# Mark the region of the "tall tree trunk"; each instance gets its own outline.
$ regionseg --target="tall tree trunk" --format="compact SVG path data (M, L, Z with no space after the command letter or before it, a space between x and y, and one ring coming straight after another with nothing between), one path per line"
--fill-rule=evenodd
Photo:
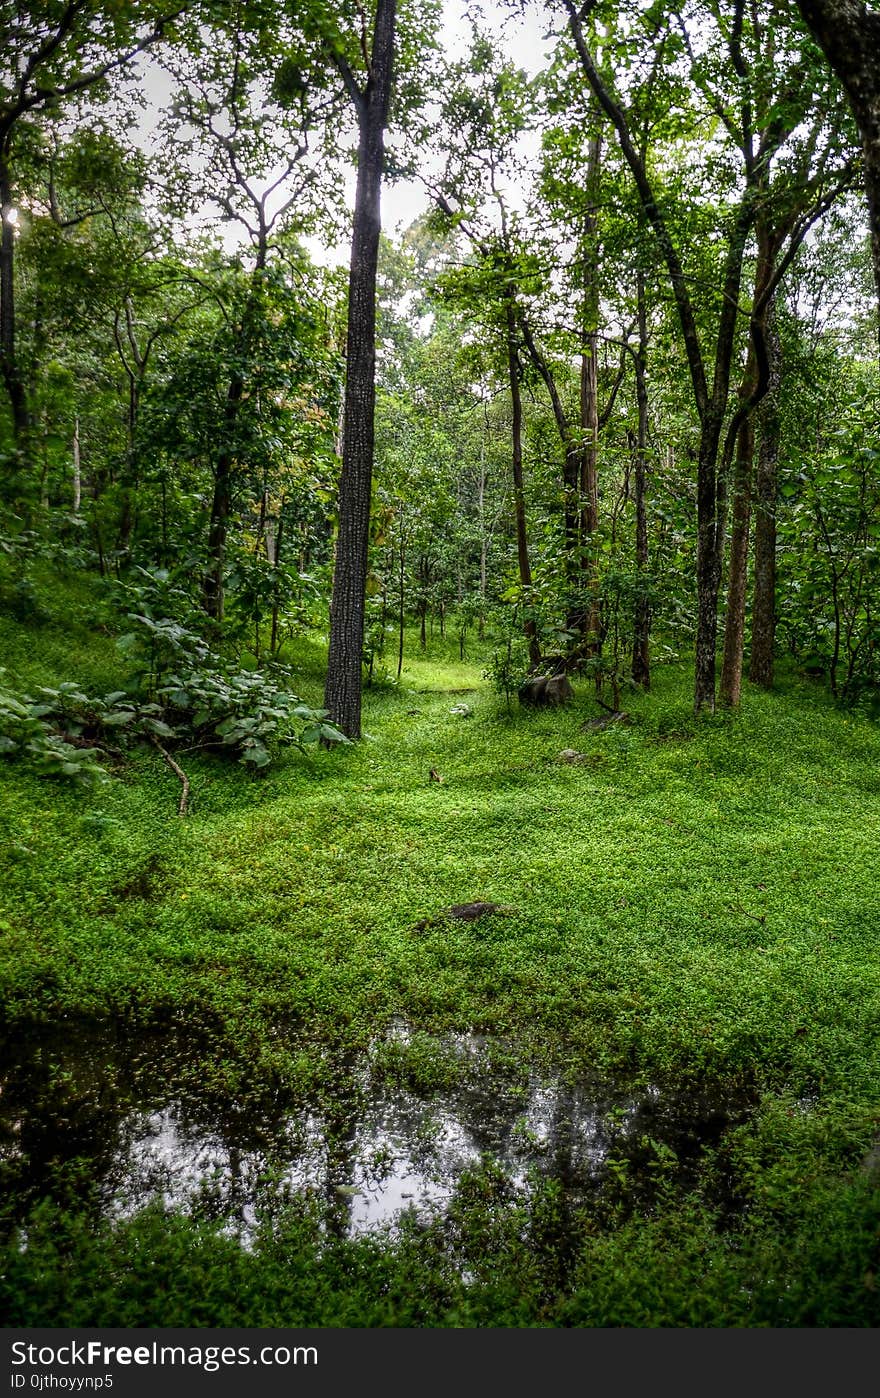
M585 182L589 205L585 214L582 239L584 279L583 316L583 347L580 370L580 422L581 434L579 490L580 498L579 537L581 584L588 591L590 599L580 618L581 648L587 653L598 651L600 644L600 627L598 593L598 566L595 554L595 538L599 520L598 476L598 445L599 423L598 388L599 255L597 211L598 206L601 151L601 137L595 136L590 139Z
M398 598L398 648L397 681L401 679L404 650L405 632L405 569L406 551L405 538L401 536L399 551Z
M478 514L480 537L480 580L479 587L480 605L480 625L482 626L487 593L488 549L485 510L485 496L487 480L485 442L486 427L484 410L484 424L481 436L480 461L478 484Z
M518 350L517 318L513 292L509 289L507 308L507 354L509 385L512 409L512 462L514 485L514 502L519 578L526 608L532 605L532 578L529 558L523 476L522 434L523 418ZM530 664L533 669L540 668L541 656L536 624L533 616L527 615L523 628L528 643Z
M285 500L282 496L278 511L277 522L272 542L272 549L271 562L273 568L274 584L271 617L270 648L270 655L274 658L278 649L278 630L280 607L279 590L282 542L284 537L284 510ZM268 552L268 534L267 536L267 554Z
M719 702L723 707L734 708L739 704L741 692L751 506L751 488L755 441L754 419L751 413L740 426L737 438L733 491L733 516L731 534L727 606L721 676L719 686Z
M208 616L218 622L223 619L224 609L223 574L229 518L232 500L232 477L234 462L232 439L244 388L243 378L236 374L229 386L224 412L224 444L214 465L214 482L207 543L208 565L202 581L202 606Z
M73 514L79 514L81 506L81 461L80 438L80 427L78 415L75 419L73 441Z
M563 478L564 503L563 510L563 533L565 548L565 575L570 595L566 624L573 634L583 630L583 609L574 599L582 584L580 548L580 504L582 485L584 447L571 427L556 381L545 356L536 342L527 319L521 314L515 318L525 348L547 388L558 433L564 449ZM519 374L516 333L512 332L512 358L511 353L511 323L508 317L508 354L511 395L519 394ZM522 579L522 560L519 571ZM515 480L517 467L514 462Z
M769 388L770 357L767 342L767 321L772 300L767 300L764 294L771 280L777 255L783 234L769 225L766 211L761 210L756 219L757 253L753 300L753 306L761 307L752 317L752 335L745 369L738 393L741 407L747 410L737 433L733 479L733 517L730 547L728 593L719 701L724 707L735 708L740 702L742 679L752 487L755 451L755 417L752 401L762 375L755 343L762 346L764 390ZM721 512L719 507L719 554L720 550Z
M639 340L635 361L637 416L637 432L635 445L634 496L636 520L635 543L635 560L638 579L634 612L632 680L646 690L650 688L650 602L647 594L648 542L646 495L647 442L648 432L648 401L646 371L648 341L645 285L644 274L640 271L637 275L637 296Z
M377 0L369 79L365 92L358 91L355 99L359 129L357 180L350 265L342 462L339 493L339 523L330 616L330 634L324 702L331 718L351 740L361 737L362 666L369 526L374 442L376 281L380 228L380 198L384 159L384 136L391 85L397 0Z
M26 465L30 454L30 418L25 387L21 374L17 354L14 274L15 232L11 219L14 203L8 164L5 155L0 160L0 218L2 225L0 236L0 367L10 405L15 442L20 461Z
M717 548L716 470L721 424L720 414L716 412L707 414L703 422L697 464L697 549L696 572L697 596L697 622L695 640L695 674L694 709L698 714L702 709L715 710L715 695L718 591L720 580L720 564Z
M756 513L754 555L754 584L749 678L751 682L770 688L774 678L775 612L776 606L776 538L777 474L781 427L778 395L781 378L781 348L774 305L772 301L767 316L766 336L769 367L769 391L759 410L760 437L756 477Z
M117 545L120 552L126 553L130 545L134 524L135 503L138 487L138 480L135 443L140 395L140 384L138 376L133 372L129 372L129 398L126 431L126 460L121 485L121 506L118 530Z

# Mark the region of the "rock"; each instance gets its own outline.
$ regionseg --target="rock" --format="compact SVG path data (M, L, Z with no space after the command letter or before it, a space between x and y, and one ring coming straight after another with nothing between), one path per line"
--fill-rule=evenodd
M581 763L587 760L587 755L573 749L567 748L558 753L557 761L569 764L576 764Z
M588 720L582 725L582 731L600 731L610 726L621 723L628 725L631 721L629 714L621 711L615 711L611 713Z
M413 930L424 931L448 921L474 922L491 915L510 915L517 910L511 907L483 901L477 901L453 906L445 909L435 916L422 919L416 924Z
M445 910L442 915L447 918L464 921L472 921L499 912L509 911L494 903L478 901L454 906Z
M861 1174L874 1186L880 1188L880 1137L878 1137L862 1161L861 1166Z
M550 676L534 676L524 682L518 690L518 697L521 704L528 706L540 706L557 707L571 702L574 697L574 692L566 674Z

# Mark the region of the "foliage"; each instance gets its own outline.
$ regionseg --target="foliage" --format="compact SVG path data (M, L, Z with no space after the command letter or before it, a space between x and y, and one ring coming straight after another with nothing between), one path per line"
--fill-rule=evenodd
M445 1219L403 1222L389 1237L338 1238L321 1202L260 1185L259 1228L243 1248L221 1220L160 1209L108 1219L86 1147L55 1129L44 1174L24 1181L18 1144L0 1163L15 1196L0 1217L0 1306L18 1325L876 1325L877 1313L876 1070L880 1016L876 895L880 681L880 472L875 310L853 122L789 0L771 6L564 4L521 72L490 8L468 7L471 51L440 54L438 4L401 0L386 172L419 174L433 210L380 244L376 344L350 344L345 265L324 267L349 221L342 194L367 82L373 8L314 3L188 6L0 1L14 61L0 87L0 644L0 781L0 1005L8 1046L35 1044L51 1122L85 1122L103 1025L132 1045L154 1031L180 1051L180 1095L220 1126L310 1130L312 1103L326 1109L328 1155L345 1144L363 1054L393 1080L430 1098L459 1068L442 1035L478 1028L523 1083L553 1064L567 1082L745 1094L749 1110L678 1173L673 1149L646 1132L641 1165L653 1192L639 1193L630 1160L612 1155L598 1196L573 1200L540 1175L515 1188L491 1160L463 1173ZM344 375L371 368L375 351L375 439L363 458L353 592L365 581L366 742L349 747L321 706L332 576L347 531L337 521ZM745 686L739 710L695 716L687 697L694 630L706 698L714 685L719 580L733 573L732 524L748 511L766 541L775 527L776 690ZM526 712L512 700L530 665L525 626L547 665L577 666L571 705ZM122 1076L97 1093L112 1158L125 1136ZM55 1062L51 1025L87 1043L88 1087ZM169 767L181 762L200 796L191 820L169 820ZM652 686L632 688L632 654L650 611ZM502 904L506 915L467 923L437 913L472 899ZM754 413L754 461L736 425L767 373L768 395ZM176 88L140 83L155 44ZM413 1038L385 1041L400 1015ZM514 36L525 10L503 6Z
M31 763L40 774L65 776L87 782L104 778L106 774L98 759L101 754L100 748L82 744L75 745L68 739L82 736L82 726L76 722L77 706L89 702L74 683L67 683L54 690L41 687L38 700L26 694L16 694L4 686L0 687L0 753L7 756L27 754Z
M169 673L157 692L173 725L174 734L194 746L224 748L237 755L240 761L261 770L270 763L274 746L293 745L302 750L317 743L343 743L347 741L335 726L327 721L326 710L314 709L281 685L293 676L282 666L274 666L270 675L260 672L240 671L224 674L220 668L211 668L210 653L195 666L180 666L175 673Z
M323 711L303 703L290 689L291 671L275 665L271 674L225 669L200 638L174 621L131 615L138 629L121 638L127 655L140 651L147 668L138 671L132 689L114 691L102 697L89 697L76 682L66 681L54 688L39 686L36 697L0 688L0 754L27 756L39 772L81 779L105 778L107 754L122 756L110 743L163 740L177 746L217 749L258 770L267 767L278 749L292 745L303 751L319 742L330 744L346 741ZM136 696L139 687L147 698Z
M429 1094L451 1069L438 1034L476 1024L505 1043L519 1071L552 1052L576 1081L632 1074L641 1085L671 1081L693 1096L732 1081L754 1084L757 1113L704 1157L698 1178L643 1209L620 1183L619 1211L586 1214L562 1269L553 1241L564 1221L549 1189L512 1200L489 1171L462 1180L451 1222L333 1244L309 1210L266 1208L262 1233L247 1248L210 1220L157 1209L111 1224L95 1216L81 1173L62 1170L51 1195L25 1213L28 1248L11 1217L4 1237L3 1312L22 1323L118 1321L271 1323L334 1324L876 1325L876 1294L863 1279L876 1268L876 1194L858 1176L876 1130L876 903L874 892L877 729L785 673L779 695L748 691L740 715L712 722L692 718L685 665L662 667L651 695L633 695L625 761L612 730L583 732L595 709L580 686L571 710L524 714L479 685L477 664L461 665L454 636L410 657L403 688L366 695L370 741L347 751L345 763L316 750L313 771L292 765L253 785L196 753L189 759L200 782L199 814L182 829L168 818L167 792L148 764L134 756L130 780L107 787L94 810L60 787L52 804L12 763L5 771L2 993L8 1029L42 1038L49 1023L125 1023L127 1047L142 1029L187 1026L184 1091L217 1130L214 1100L261 1132L265 1102L338 1101L340 1056L363 1051L403 1012L422 1032L403 1065ZM520 911L487 927L447 924L422 936L409 931L419 919L474 895L512 904ZM301 641L296 666L319 693L320 651ZM466 726L449 715L449 688L476 687ZM556 761L562 746L578 747L587 760L571 767Z
M794 459L782 480L781 493L785 508L781 531L785 551L782 560L782 624L790 646L805 668L828 676L833 694L847 705L862 702L875 708L880 691L880 610L876 593L880 576L880 480L878 476L877 425L880 420L876 396L871 389L843 407L835 427L817 454Z

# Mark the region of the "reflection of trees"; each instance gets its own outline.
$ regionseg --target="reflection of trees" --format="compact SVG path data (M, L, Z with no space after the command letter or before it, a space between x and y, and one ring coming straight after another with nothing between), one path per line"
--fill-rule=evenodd
M357 1161L358 1128L364 1113L363 1093L359 1089L356 1076L357 1058L353 1053L346 1053L339 1064L338 1075L339 1090L332 1098L324 1119L324 1131L326 1146L326 1166L324 1195L326 1202L326 1221L328 1232L332 1237L343 1239L350 1233Z
M41 1196L76 1206L131 1210L159 1197L205 1216L252 1227L255 1207L272 1204L271 1174L283 1172L287 1190L315 1190L330 1237L343 1239L364 1223L357 1200L369 1196L367 1212L390 1219L400 1200L412 1195L435 1210L443 1207L464 1172L482 1159L516 1191L527 1190L536 1237L562 1267L579 1208L592 1207L604 1188L603 1162L610 1153L630 1160L627 1190L633 1203L657 1184L656 1151L646 1138L665 1142L683 1180L708 1142L718 1141L731 1120L743 1115L746 1101L653 1093L612 1106L563 1075L545 1077L534 1071L528 1082L493 1063L489 1046L469 1054L455 1083L445 1092L421 1095L397 1081L369 1076L369 1056L347 1052L333 1059L332 1089L296 1116L276 1089L233 1097L210 1091L209 1047L142 1039L126 1044L100 1036L58 1036L40 1043L24 1042L11 1054L0 1097L0 1186L22 1216ZM459 1045L438 1040L437 1052L456 1053ZM203 1091L194 1086L193 1069L199 1069Z
M48 1196L61 1203L97 1204L115 1164L123 1123L131 1107L118 1091L115 1067L101 1042L80 1036L77 1042L59 1034L48 1038L23 1040L13 1051L2 1081L0 1125L0 1189L21 1216L37 1199Z

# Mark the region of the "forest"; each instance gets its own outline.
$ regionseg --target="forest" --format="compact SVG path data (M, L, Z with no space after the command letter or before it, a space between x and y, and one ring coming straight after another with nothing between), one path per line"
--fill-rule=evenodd
M203 1327L873 1327L880 1324L880 908L880 12L854 0L253 0L0 0L0 889L0 1314L5 1325Z

